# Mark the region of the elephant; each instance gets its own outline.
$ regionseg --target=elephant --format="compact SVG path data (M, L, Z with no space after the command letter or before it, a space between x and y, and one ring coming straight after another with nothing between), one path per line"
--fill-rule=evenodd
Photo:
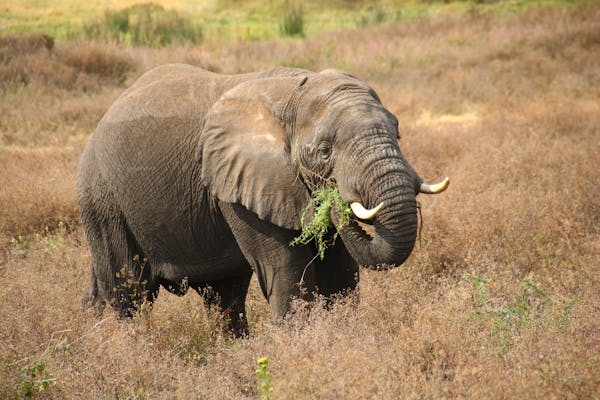
M350 74L332 69L316 72L303 69L277 67L261 72L230 75L218 74L185 64L162 65L145 73L116 99L98 124L82 154L77 173L77 196L83 225L91 256L90 282L83 299L85 305L111 306L122 315L131 315L141 303L154 301L161 287L181 296L190 287L202 294L207 305L216 306L227 319L227 327L237 336L248 335L245 301L251 277L255 273L262 292L274 316L285 317L293 298L312 300L317 295L328 299L351 292L357 287L359 267L400 266L412 252L417 235L417 194L442 192L449 181L426 185L400 152L397 118L383 106L374 89ZM325 185L336 185L344 202L350 204L355 215L345 227L337 222L337 208L331 211L334 227L339 235L322 260L315 257L315 245L290 246L290 242L300 233L303 212L310 204L312 192Z

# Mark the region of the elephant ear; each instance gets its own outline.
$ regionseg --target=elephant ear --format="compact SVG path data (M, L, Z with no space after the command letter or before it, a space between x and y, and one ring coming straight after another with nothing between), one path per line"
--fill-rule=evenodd
M201 165L201 178L203 183L215 197L224 202L241 204L260 218L287 229L300 229L300 220L302 211L309 201L309 194L301 181L291 160L289 143L282 124L276 115L281 115L294 90L298 89L304 79L297 78L265 78L242 83L227 92L215 103L206 116L204 128L201 134L197 155Z

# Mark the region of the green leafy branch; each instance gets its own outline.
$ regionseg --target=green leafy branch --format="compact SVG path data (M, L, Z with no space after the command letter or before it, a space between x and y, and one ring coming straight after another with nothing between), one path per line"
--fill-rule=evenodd
M295 246L301 244L307 244L313 240L315 241L320 258L324 259L325 249L335 241L340 229L349 224L352 215L352 211L347 203L343 200L337 187L324 187L314 191L310 203L303 211L301 218L301 224L302 230L301 234L290 242L290 246ZM331 211L334 206L337 209L339 214L337 226L338 231L334 234L331 243L325 239L330 227L334 225L331 216ZM312 209L313 214L308 223L306 218Z
M490 324L490 335L496 337L502 354L506 354L518 337L524 330L535 329L542 314L555 317L559 330L564 330L569 322L573 307L580 301L580 297L576 297L564 305L552 300L548 294L537 284L530 279L522 279L522 292L516 293L513 300L503 304L496 305L490 300L487 286L491 280L468 273L464 276L472 282L475 293L475 301L476 305L468 318L481 318Z
M42 392L48 389L49 387L57 384L57 380L47 368L43 361L40 360L35 362L27 364L21 368L21 373L22 377L19 390L19 394L24 398L30 398L34 397L37 388L37 392Z
M269 361L268 357L263 357L257 360L258 368L255 373L257 380L257 389L260 396L262 400L269 400L273 399L272 392L273 392L273 388L271 375L269 369Z

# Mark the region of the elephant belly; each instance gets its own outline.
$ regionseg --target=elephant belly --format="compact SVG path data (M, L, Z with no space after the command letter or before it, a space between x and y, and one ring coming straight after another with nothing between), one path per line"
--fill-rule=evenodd
M192 257L186 257L186 259L180 259L164 261L158 261L156 267L154 275L163 280L171 282L180 282L185 279L192 286L203 283L246 274L251 270L236 243L233 242L224 247L216 245L213 251L204 251L203 254L196 254Z

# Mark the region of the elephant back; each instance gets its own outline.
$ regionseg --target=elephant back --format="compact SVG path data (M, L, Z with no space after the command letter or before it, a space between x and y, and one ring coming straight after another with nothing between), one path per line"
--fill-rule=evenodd
M166 65L154 69L145 74L120 96L105 114L91 138L83 157L93 157L98 177L110 191L134 235L142 247L156 253L151 255L164 261L184 256L193 259L196 247L203 245L196 234L198 227L210 222L210 201L200 180L200 167L196 162L195 151L206 113L222 93L246 79L251 79L252 75L221 75L186 65Z

